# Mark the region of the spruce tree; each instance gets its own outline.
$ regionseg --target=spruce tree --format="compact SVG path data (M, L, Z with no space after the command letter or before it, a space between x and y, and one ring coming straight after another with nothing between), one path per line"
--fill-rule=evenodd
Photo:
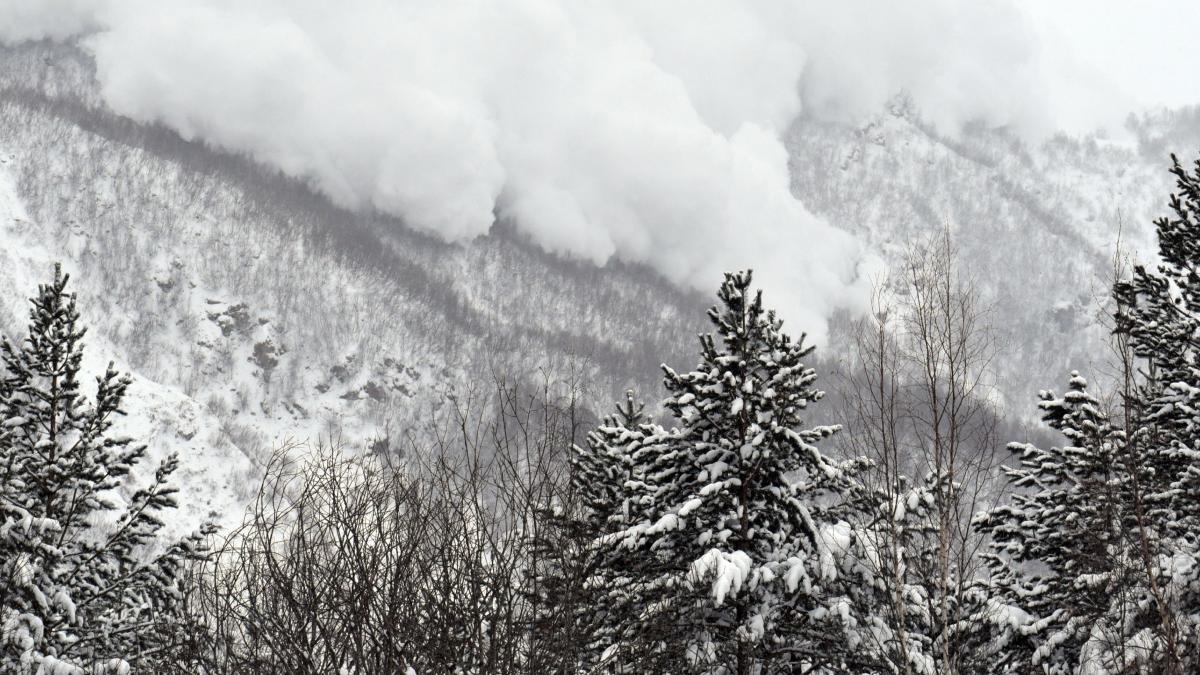
M587 435L584 445L571 448L567 489L543 516L544 526L532 549L543 567L537 579L535 603L541 608L534 627L534 654L541 669L568 672L591 672L613 658L610 648L624 641L619 638L627 626L626 615L636 611L636 594L624 570L629 551L604 543L604 536L622 530L635 522L639 499L646 492L636 463L642 442L657 431L630 390L622 404Z
M1118 452L1122 437L1110 424L1097 399L1088 393L1086 380L1073 371L1067 392L1061 399L1050 392L1040 393L1044 422L1065 437L1063 446L1044 449L1032 444L1009 444L1019 464L1003 469L1013 494L1010 501L977 518L974 524L990 537L983 557L990 574L988 584L993 612L983 615L996 622L996 633L1001 636L993 666L997 672L1028 672L1032 667L1046 673L1074 673L1081 667L1106 668L1122 660L1118 655L1122 629L1109 615L1113 600L1120 597L1125 583L1122 488L1125 470Z
M621 544L638 553L634 575L645 600L642 612L629 617L639 634L653 636L665 657L683 658L662 668L739 673L788 671L792 669L865 670L867 658L855 632L860 625L841 567L857 537L852 525L860 489L852 478L857 465L843 465L823 455L815 444L836 432L835 426L806 426L804 418L823 394L813 387L817 375L803 363L813 350L783 332L781 319L764 308L761 292L751 291L751 272L728 274L717 295L721 303L708 312L716 333L700 336L701 362L694 371L680 373L664 365L667 398L664 404L680 424L648 445L646 482L652 491L642 520L620 535Z
M178 464L174 455L161 464L146 487L132 489L132 471L145 459L146 446L109 433L131 381L110 366L97 378L95 398L88 397L80 386L85 328L80 325L75 296L66 292L68 278L56 264L52 283L41 285L32 303L27 335L19 345L5 338L0 344L0 360L5 368L0 384L0 577L0 670L10 672L126 672L132 666L148 672L166 668L172 661L171 649L188 629L182 606L180 581L187 563L198 556L207 527L180 542L166 545L159 539L163 513L175 506L175 489L168 481Z
M1131 279L1115 285L1117 334L1126 338L1138 362L1124 402L1127 425L1126 461L1130 464L1130 529L1136 538L1141 570L1142 613L1132 624L1140 629L1130 638L1146 645L1154 652L1154 667L1168 673L1200 669L1200 414L1200 185L1200 159L1189 173L1173 155L1171 167L1179 188L1168 201L1172 214L1155 222L1160 262L1155 271L1137 265Z

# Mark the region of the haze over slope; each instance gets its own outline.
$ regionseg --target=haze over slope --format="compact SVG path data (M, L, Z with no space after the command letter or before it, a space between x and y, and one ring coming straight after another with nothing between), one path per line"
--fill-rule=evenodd
M368 441L390 429L403 431L445 393L486 386L491 372L534 377L540 369L578 370L600 401L629 386L652 391L659 360L678 358L703 320L702 302L641 269L560 261L503 232L463 245L452 245L406 230L394 218L343 211L299 184L161 129L139 126L88 104L90 61L77 50L40 43L2 52L6 85L0 97L0 141L28 219L5 243L9 247L42 246L76 274L83 314L138 372L201 403L220 417L222 425L204 432L232 440L247 454L288 437L340 436L350 444ZM9 289L17 297L30 294L32 287Z
M52 258L73 271L98 362L113 357L135 373L162 425L156 443L180 449L192 473L224 484L272 443L330 435L361 446L427 421L445 392L464 395L495 371L535 377L541 369L575 373L588 385L591 402L604 407L630 385L653 401L659 396L657 363L689 367L715 273L705 281L704 295L681 289L645 267L611 261L603 267L550 255L511 219L481 238L453 244L410 230L395 216L343 209L305 185L157 126L135 123L107 109L90 54L70 45L41 42L0 49L0 147L13 203L3 239L10 260L26 260L21 275L8 277L3 329L11 335L20 325L21 305ZM838 224L862 248L894 264L905 243L949 225L960 242L964 267L978 276L1009 342L998 365L1000 393L1012 411L1031 412L1031 391L1056 384L1068 368L1089 369L1102 349L1103 331L1091 324L1121 222L1127 244L1149 255L1149 218L1160 212L1168 187L1165 152L1200 146L1200 126L1193 111L1158 115L1139 123L1136 143L1061 137L1044 144L1025 142L1010 132L974 126L952 135L938 132L914 105L899 99L855 124L804 114L781 135L788 154L790 194L824 221ZM821 296L821 287L779 285L762 278L772 305ZM823 353L831 361L840 345L835 333ZM788 318L796 334L815 326Z
M380 211L446 241L463 241L488 232L499 217L545 250L601 264L612 258L649 265L684 288L707 290L723 270L754 265L763 281L787 296L780 309L819 335L834 309L863 307L872 257L841 225L819 216L790 190L783 134L798 114L853 124L878 111L901 90L908 93L927 122L952 135L968 122L1008 127L1031 137L1055 128L1060 100L1028 18L1012 2L964 3L931 0L881 7L877 3L711 2L564 2L560 0L405 2L358 0L333 4L307 0L187 0L183 2L20 0L0 10L0 41L87 35L81 44L95 59L99 98L114 112L142 122L160 122L189 138L240 153L308 182L341 207Z

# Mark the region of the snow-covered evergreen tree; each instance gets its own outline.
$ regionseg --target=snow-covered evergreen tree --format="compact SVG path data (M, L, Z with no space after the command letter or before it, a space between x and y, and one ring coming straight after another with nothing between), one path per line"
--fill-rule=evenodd
M590 671L615 658L614 646L629 642L620 638L628 629L627 615L638 611L637 592L625 569L630 551L603 543L603 536L625 529L634 521L647 490L637 463L645 438L654 436L659 428L651 424L644 406L629 391L624 402L587 435L584 445L571 448L569 480L565 492L545 515L539 539L533 543L532 552L543 563L537 580L535 601L542 609L534 629L534 654L549 667L564 671Z
M697 672L866 671L874 661L859 631L865 627L851 596L844 564L859 538L853 527L862 492L852 476L859 465L834 462L814 445L837 430L832 426L806 426L804 418L823 394L813 387L817 375L803 362L813 349L783 333L781 319L763 307L761 292L752 292L750 272L728 274L718 293L720 304L709 311L716 333L701 336L701 362L694 371L681 373L665 366L666 406L681 425L654 439L645 478L652 493L642 520L613 539L639 553L632 573L645 601L642 612L630 618L639 634L653 637L664 654L685 659L672 666Z
M1010 444L1019 464L1004 470L1013 493L1010 501L980 516L974 524L991 538L984 559L990 574L988 585L992 611L980 615L996 622L995 667L997 672L1028 672L1032 667L1046 673L1074 673L1083 665L1097 670L1113 666L1119 658L1122 628L1109 614L1114 599L1121 597L1125 582L1122 487L1126 472L1120 458L1121 436L1110 424L1097 400L1087 392L1087 380L1072 372L1067 393L1061 399L1050 392L1041 392L1043 420L1065 438L1063 446L1044 449L1032 444Z
M572 496L577 496L584 518L594 532L604 533L614 531L614 525L625 526L636 516L640 503L644 501L649 491L638 463L646 440L655 436L658 431L645 412L645 406L635 399L633 392L627 392L625 401L593 431L588 434L585 446L575 448L572 457Z
M1130 387L1125 403L1132 498L1130 527L1138 540L1142 571L1143 615L1131 623L1140 628L1130 639L1154 655L1155 667L1167 673L1200 670L1200 349L1200 159L1190 173L1172 156L1178 191L1169 198L1172 215L1156 221L1160 263L1154 271L1138 265L1129 281L1116 284L1117 331L1124 336L1138 361L1135 386Z
M175 507L175 489L167 482L178 463L173 456L157 468L149 485L135 490L129 483L132 469L145 458L145 446L109 433L131 380L109 367L97 380L94 400L85 395L80 384L84 332L73 296L66 293L67 278L56 265L52 283L40 286L32 304L27 336L19 346L6 339L0 344L0 359L4 367L0 387L0 551L0 669L4 672L127 672L131 665L148 672L171 662L170 649L184 634L186 619L182 611L180 578L189 560L200 554L200 541L207 529L168 547L158 539L162 511Z
M936 620L937 585L934 573L938 551L938 516L935 505L946 478L931 472L920 482L914 484L904 474L898 474L891 485L875 488L871 509L865 512L859 526L863 533L848 563L853 566L845 575L860 582L849 586L853 601L863 615L867 630L864 634L882 665L882 671L918 675L932 675L947 670L940 665L937 643L941 633Z

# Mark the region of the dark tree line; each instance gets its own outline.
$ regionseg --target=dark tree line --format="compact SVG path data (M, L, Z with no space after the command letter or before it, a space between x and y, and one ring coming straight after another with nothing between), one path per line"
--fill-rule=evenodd
M90 397L81 386L84 330L61 270L33 297L26 337L0 345L0 671L17 673L731 673L1189 673L1200 666L1200 161L1190 171L1175 160L1171 215L1156 222L1160 262L1116 283L1114 344L1122 376L1110 406L1075 372L1062 395L1044 391L1038 406L1057 443L1001 443L988 380L997 351L981 296L956 266L948 235L913 248L899 276L880 284L870 313L859 321L839 380L841 411L824 410L810 346L788 334L746 271L725 275L693 370L664 368L664 413L657 419L633 392L602 420L587 414L585 382L546 377L539 387L494 376L490 389L462 393L429 410L428 424L369 451L323 445L282 447L273 455L240 525L220 534L207 524L180 542L162 538L163 518L175 505L174 456L145 471L147 448L110 430L131 380L108 367ZM821 423L838 415L847 428Z

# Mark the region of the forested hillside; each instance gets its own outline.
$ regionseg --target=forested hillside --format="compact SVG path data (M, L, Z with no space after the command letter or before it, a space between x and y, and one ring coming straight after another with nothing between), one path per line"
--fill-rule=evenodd
M641 374L662 360L678 364L701 327L694 318L702 305L695 294L677 290L646 269L613 263L601 269L543 254L503 226L467 245L448 245L411 232L395 219L339 210L303 186L239 158L217 153L162 128L138 126L104 111L91 78L90 56L66 44L28 43L2 51L5 172L25 215L19 229L71 268L102 305L95 330L112 340L138 374L178 390L216 413L235 444L252 448L286 436L338 432L360 440L411 410L410 396L469 383L493 367L530 374L544 367L586 370L599 406L630 386L646 390L655 383ZM1151 254L1147 223L1168 183L1161 148L1196 135L1194 120L1184 114L1142 121L1139 147L1062 136L1034 149L1001 131L969 129L954 138L938 135L902 100L874 120L857 127L801 118L789 134L794 192L815 211L856 234L896 270L908 243L950 229L964 265L973 271L1011 356L997 366L998 390L1010 415L1039 388L1027 374L1094 364L1105 331L1092 321L1103 304L1118 242L1127 253ZM846 352L833 337L829 357Z
M19 214L6 220L8 252L19 256L23 247L50 252L73 270L92 312L93 332L111 340L134 371L201 404L219 421L199 431L215 443L231 443L248 455L288 437L336 436L355 443L373 438L385 427L400 429L448 391L469 389L494 370L531 378L544 368L586 376L598 402L630 386L645 387L655 380L644 375L662 354L681 354L700 304L695 296L677 291L645 270L616 266L604 269L549 257L503 230L467 246L451 246L411 232L394 219L339 210L304 187L237 158L215 153L162 129L140 127L90 106L86 74L80 90L58 91L63 79L40 77L46 68L87 71L82 55L66 47L36 46L7 50L5 74L14 79L2 93L4 169ZM4 320L14 328L21 314L13 312Z
M785 136L793 196L880 259L860 304L813 326L786 324L787 302L811 290L770 288L746 268L711 280L715 298L673 284L652 268L612 260L601 266L548 252L502 217L486 235L455 244L412 230L397 216L336 206L316 186L162 126L139 124L106 109L89 52L72 42L0 46L0 548L0 671L24 673L822 673L1189 673L1200 667L1200 537L1196 350L1200 224L1200 116L1193 108L1129 118L1129 140L1061 134L1039 143L982 124L940 132L905 95L856 123L802 113Z

